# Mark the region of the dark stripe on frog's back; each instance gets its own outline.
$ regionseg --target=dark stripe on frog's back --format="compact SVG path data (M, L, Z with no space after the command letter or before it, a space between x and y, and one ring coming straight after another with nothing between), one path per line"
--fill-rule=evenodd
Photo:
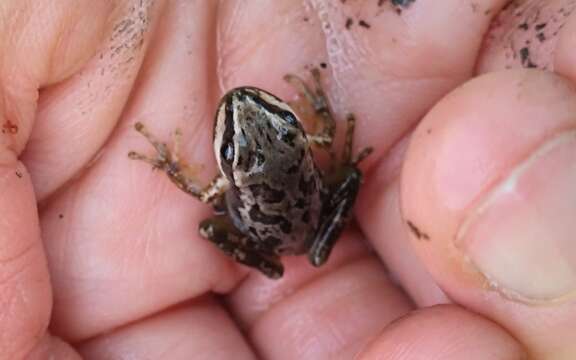
M220 144L220 149L218 149L221 158L220 162L222 169L227 176L231 171L231 166L222 160L222 152L228 142L227 143L226 139L233 139L234 135L233 118L233 113L232 108L233 104L233 100L231 96L229 96L224 99L224 112L225 110L224 124L226 129L222 137L222 141ZM214 131L213 138L213 142L215 141L216 131ZM219 154L214 154L217 156Z
M232 94L234 90L229 91L220 101L217 107L219 110L223 105L224 111L225 122L229 121L227 120L233 121L233 116L232 107L233 99ZM216 138L216 130L217 122L219 114L219 111L217 111L215 116L212 137L212 142L214 142Z
M247 96L254 102L263 108L270 113L287 119L290 119L289 123L294 126L303 131L301 124L295 114L265 101L259 97L251 93L247 93ZM275 99L279 102L283 102L283 101L271 93L266 93Z

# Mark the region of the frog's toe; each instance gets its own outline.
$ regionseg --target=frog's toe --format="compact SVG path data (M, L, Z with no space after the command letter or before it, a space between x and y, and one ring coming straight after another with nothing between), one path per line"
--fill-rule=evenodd
M163 166L163 162L158 158L153 158L140 153L133 151L128 152L128 157L133 160L136 160L143 161L151 165L155 168L160 168Z

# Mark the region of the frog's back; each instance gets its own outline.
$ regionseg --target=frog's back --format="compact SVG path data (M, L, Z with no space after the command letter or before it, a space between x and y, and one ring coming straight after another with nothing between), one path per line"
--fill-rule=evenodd
M251 238L264 252L279 254L298 254L306 251L308 238L313 236L320 216L322 183L305 133L293 113L283 108L276 108L274 104L269 102L262 104L261 95L258 102L243 98L240 106L231 103L230 113L234 113L236 123L234 136L235 150L233 169L227 176L232 186L226 195L228 211L237 227Z

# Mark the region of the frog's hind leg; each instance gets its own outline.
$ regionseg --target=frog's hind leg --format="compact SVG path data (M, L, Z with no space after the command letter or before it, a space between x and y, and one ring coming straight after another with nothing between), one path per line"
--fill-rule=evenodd
M308 252L309 261L315 266L320 266L327 260L335 244L351 216L353 206L359 190L362 179L362 173L354 166L342 166L326 178L328 191L322 211L325 215L321 217L319 226Z
M339 237L351 216L353 207L362 181L362 174L356 165L372 152L372 148L369 147L364 149L356 156L352 157L353 142L353 138L355 127L355 118L353 114L347 115L347 127L344 145L339 166L331 171L324 177L324 181L327 191L322 211L325 215L321 217L319 226L309 250L308 254L310 262L315 266L321 266L328 258L332 249Z
M182 134L178 128L174 133L174 141L173 150L171 151L166 144L160 141L153 136L142 123L138 122L135 125L135 129L145 137L152 145L156 151L156 157L150 157L131 150L128 155L131 159L144 161L152 165L155 169L159 169L165 172L168 176L180 189L206 203L212 203L222 194L227 190L229 185L227 180L221 175L215 177L208 186L200 186L195 175L198 173L199 169L185 163L179 157L179 150Z
M301 96L305 98L311 105L317 117L322 123L322 130L313 134L308 134L308 139L313 143L329 151L332 145L334 139L336 128L336 123L330 109L327 98L322 88L320 71L317 67L311 70L314 86L312 90L306 82L296 75L289 74L284 76L285 80L296 88Z
M269 278L276 279L280 278L283 274L284 269L277 255L266 253L257 248L249 238L238 231L227 216L223 215L214 217L204 220L200 225L200 234L214 244L227 255L236 261L250 267L257 269Z

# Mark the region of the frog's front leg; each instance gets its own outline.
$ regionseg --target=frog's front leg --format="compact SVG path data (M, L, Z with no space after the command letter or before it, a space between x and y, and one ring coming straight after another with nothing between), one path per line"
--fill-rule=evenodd
M200 225L200 234L213 243L227 255L236 261L258 270L268 277L274 279L280 278L283 274L284 269L278 257L273 254L268 254L259 249L253 241L248 237L240 233L231 222L229 217L225 215L220 215L204 220Z
M146 128L141 122L135 123L135 129L143 135L152 145L156 151L156 157L151 157L132 151L127 155L132 159L141 160L151 164L156 169L160 169L165 172L168 176L180 189L206 203L211 203L227 190L229 185L228 181L221 175L216 176L208 186L204 186L199 185L191 169L192 167L184 162L179 157L179 149L181 138L181 132L177 129L174 134L174 144L172 152L166 144L156 139Z
M305 98L310 104L314 110L315 114L322 123L322 130L313 134L307 134L309 141L327 150L331 148L335 135L336 127L336 123L331 111L327 98L322 88L320 70L314 67L311 71L313 82L313 88L309 87L306 82L296 75L289 74L284 76L284 79L298 90L301 96ZM333 152L329 153L333 156Z

